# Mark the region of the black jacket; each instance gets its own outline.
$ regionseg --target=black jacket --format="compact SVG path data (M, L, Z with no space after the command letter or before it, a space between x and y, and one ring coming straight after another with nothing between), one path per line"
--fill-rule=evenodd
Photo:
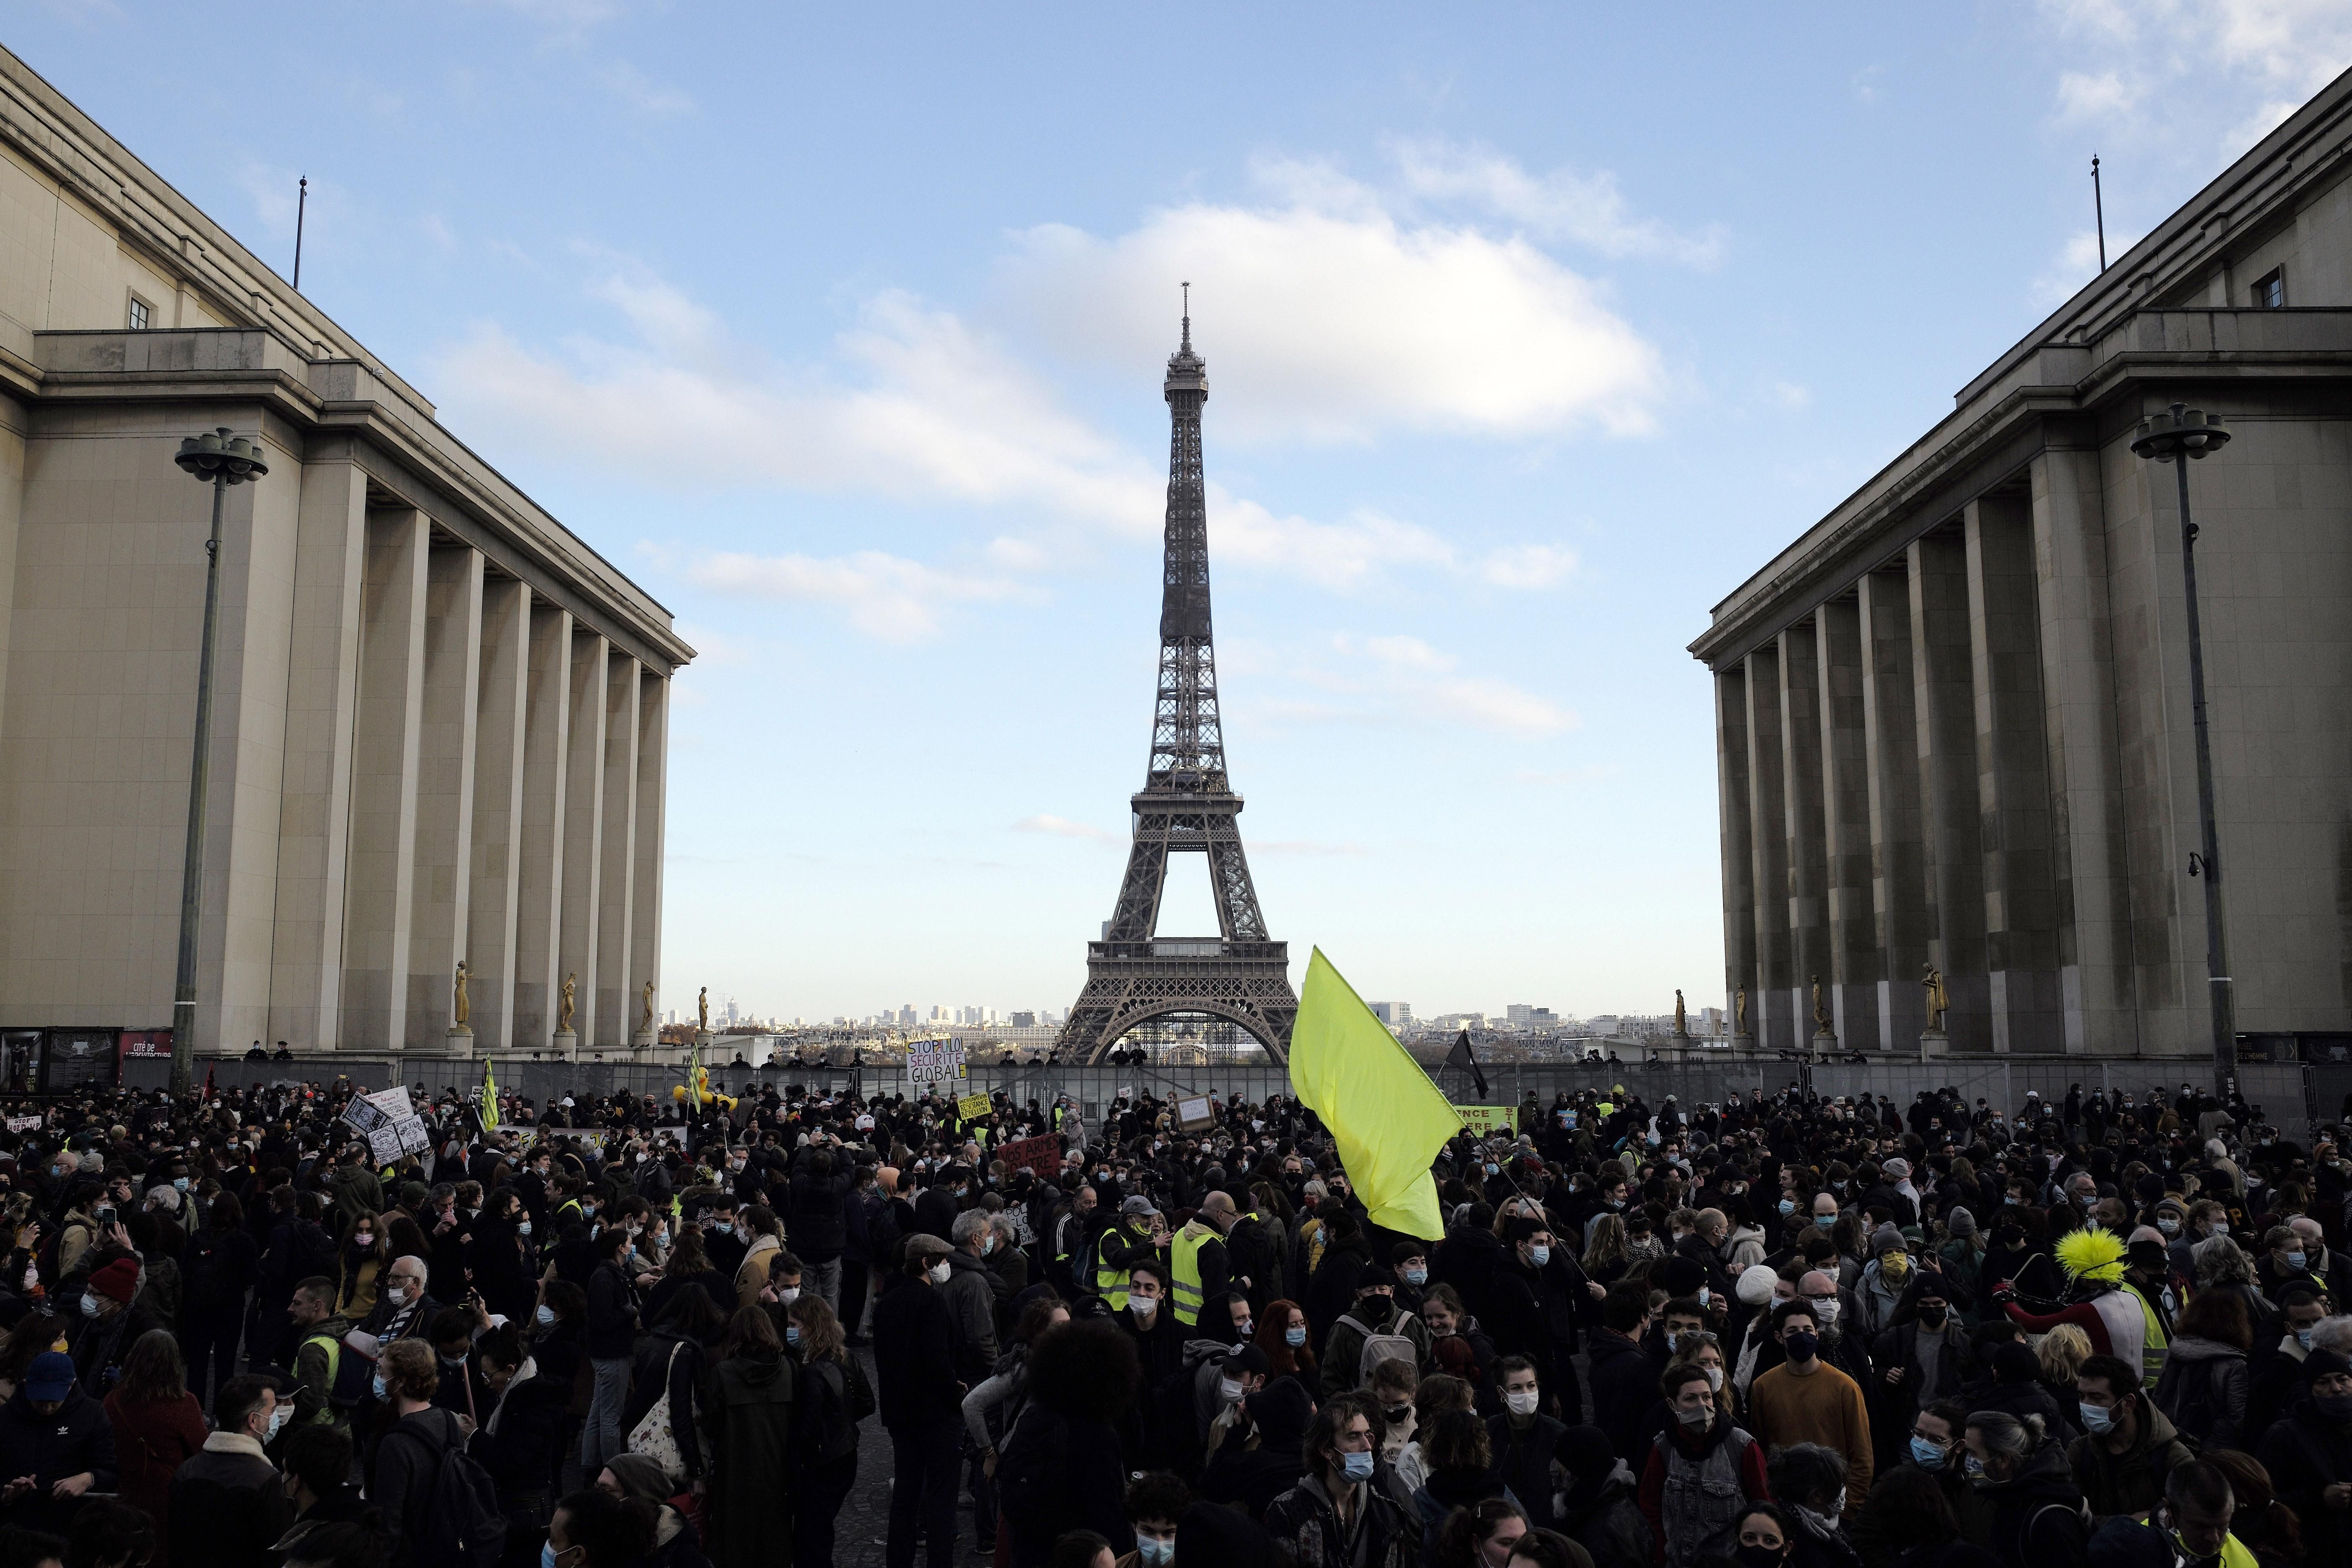
M2083 1496L2073 1479L2063 1447L2047 1442L2026 1459L2019 1474L2010 1480L1982 1487L1979 1493L1991 1506L1992 1520L1989 1547L2010 1568L2076 1568L2085 1561L2088 1534L2083 1514Z
M388 1560L395 1568L429 1568L417 1558L415 1542L423 1526L442 1458L450 1447L462 1447L465 1440L454 1414L436 1406L402 1416L384 1432L376 1448L368 1496L379 1507L390 1542Z
M844 1204L854 1182L854 1172L839 1164L826 1175L818 1176L804 1165L791 1176L786 1210L786 1228L794 1255L808 1262L829 1262L842 1257L847 1241Z
M707 1358L703 1345L683 1331L664 1328L644 1337L635 1345L631 1395L623 1407L621 1428L625 1440L667 1391L669 1395L671 1429L689 1479L701 1476L702 1467L697 1431L697 1390L702 1386Z
M183 1462L170 1488L170 1561L179 1568L244 1568L270 1561L270 1552L291 1522L291 1509L277 1468L258 1453L218 1446L223 1435L215 1433L204 1449Z
M90 1491L110 1492L117 1489L116 1452L112 1430L100 1402L74 1387L55 1415L45 1415L35 1410L22 1385L0 1409L0 1478L34 1477L37 1486L14 1504L0 1506L0 1522L63 1535L81 1504L81 1498L54 1499L50 1491L55 1481L89 1470L94 1477Z
M889 1284L873 1308L873 1347L879 1383L877 1400L884 1426L918 1426L939 1420L961 1420L961 1398L967 1391L958 1383L952 1361L953 1329L948 1308L937 1287L902 1275Z
M1508 1415L1491 1417L1486 1422L1493 1458L1491 1475L1517 1497L1532 1528L1555 1528L1551 1467L1557 1447L1568 1429L1563 1423L1538 1413L1525 1430L1513 1429Z
M630 1282L622 1268L610 1261L599 1264L588 1279L586 1353L595 1360L625 1358L632 1354L636 1316Z
M2352 1559L2352 1513L2326 1508L2322 1500L2327 1485L2352 1479L2352 1425L2330 1421L2319 1413L2306 1387L2290 1406L2286 1417L2269 1427L2261 1437L2257 1456L2273 1479L2279 1500L2292 1508L2301 1520L2306 1563L2341 1563Z
M572 1378L550 1376L542 1368L538 1375L509 1386L501 1403L488 1408L483 1423L467 1441L467 1453L491 1476L502 1500L520 1494L550 1492L559 1484L567 1410L572 1394ZM497 1430L489 1428L494 1415Z
M1592 1335L1590 1351L1590 1373L1594 1424L1609 1436L1614 1451L1621 1455L1640 1452L1636 1445L1643 1416L1658 1395L1659 1367L1641 1347L1623 1334L1605 1328Z

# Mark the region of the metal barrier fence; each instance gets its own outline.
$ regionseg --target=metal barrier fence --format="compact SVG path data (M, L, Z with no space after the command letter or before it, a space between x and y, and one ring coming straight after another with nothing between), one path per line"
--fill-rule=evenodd
M1746 1099L1808 1084L1823 1098L1874 1093L1906 1106L1920 1089L1948 1088L2014 1115L2031 1090L2057 1104L2074 1085L2144 1098L2151 1088L2205 1087L2210 1068L2199 1059L1962 1056L1927 1061L1811 1064L1745 1058L1654 1064L1482 1064L1488 1092L1478 1097L1465 1069L1444 1068L1432 1074L1454 1103L1518 1104L1530 1092L1546 1104L1560 1090L1609 1092L1620 1085L1654 1108L1673 1094L1685 1108L1721 1101L1734 1090ZM1120 1094L1219 1094L1226 1100L1259 1101L1289 1091L1286 1068L1276 1065L1092 1067L1045 1065L971 1067L954 1088L961 1093L1005 1091L1017 1104L1067 1094L1091 1121ZM311 1058L291 1062L199 1061L198 1079L209 1069L221 1088L342 1077L374 1089L396 1081L467 1091L481 1082L482 1063L426 1059ZM677 1067L648 1062L578 1062L493 1059L499 1088L542 1105L570 1095L628 1092L667 1100L682 1077ZM2289 1139L2306 1143L2315 1124L2335 1120L2341 1096L2352 1092L2352 1069L2250 1062L2240 1067L2241 1089ZM909 1089L902 1070L893 1067L712 1067L709 1079L729 1093L751 1085L889 1095ZM169 1061L132 1059L124 1062L126 1086L157 1089L168 1082Z

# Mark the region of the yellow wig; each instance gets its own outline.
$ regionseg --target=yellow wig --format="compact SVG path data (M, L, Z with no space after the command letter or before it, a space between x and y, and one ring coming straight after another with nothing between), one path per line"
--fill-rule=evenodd
M2099 1227L2077 1230L2060 1238L2053 1249L2056 1259L2071 1279L2113 1282L2121 1279L2125 1270L2126 1244L2112 1232Z

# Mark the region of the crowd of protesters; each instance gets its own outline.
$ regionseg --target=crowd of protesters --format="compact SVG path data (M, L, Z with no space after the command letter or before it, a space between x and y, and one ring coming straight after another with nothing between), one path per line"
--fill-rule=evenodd
M1001 1094L977 1117L941 1099L759 1089L694 1110L628 1095L507 1108L493 1130L455 1092L422 1106L430 1146L382 1163L345 1114L353 1085L296 1085L178 1100L128 1092L11 1107L0 1166L0 1565L610 1568L832 1563L865 1437L887 1444L887 1563L950 1568L964 1541L1003 1568L2054 1568L2352 1564L2352 1317L2340 1312L2348 1169L2330 1125L2302 1147L2247 1107L2182 1089L1998 1108L1925 1090L1909 1105L1782 1094L1687 1107L1610 1088L1516 1107L1509 1131L1454 1139L1432 1169L1444 1235L1425 1240L1373 1224L1313 1114L1291 1101L1079 1105Z

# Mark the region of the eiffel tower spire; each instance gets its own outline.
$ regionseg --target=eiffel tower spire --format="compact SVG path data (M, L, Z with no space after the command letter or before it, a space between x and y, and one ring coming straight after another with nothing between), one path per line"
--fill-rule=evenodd
M1204 363L1191 344L1188 285L1180 349L1169 358L1162 391L1171 411L1171 444L1165 525L1160 665L1151 749L1143 789L1131 799L1134 836L1125 876L1102 942L1089 943L1087 984L1055 1043L1055 1059L1096 1061L1132 1027L1168 1017L1235 1024L1283 1061L1297 1003L1286 975L1286 943L1269 941L1237 829L1243 799L1231 790L1224 756L1214 667L1201 416L1209 391ZM1206 854L1220 926L1218 936L1160 938L1156 931L1169 856L1171 852Z

